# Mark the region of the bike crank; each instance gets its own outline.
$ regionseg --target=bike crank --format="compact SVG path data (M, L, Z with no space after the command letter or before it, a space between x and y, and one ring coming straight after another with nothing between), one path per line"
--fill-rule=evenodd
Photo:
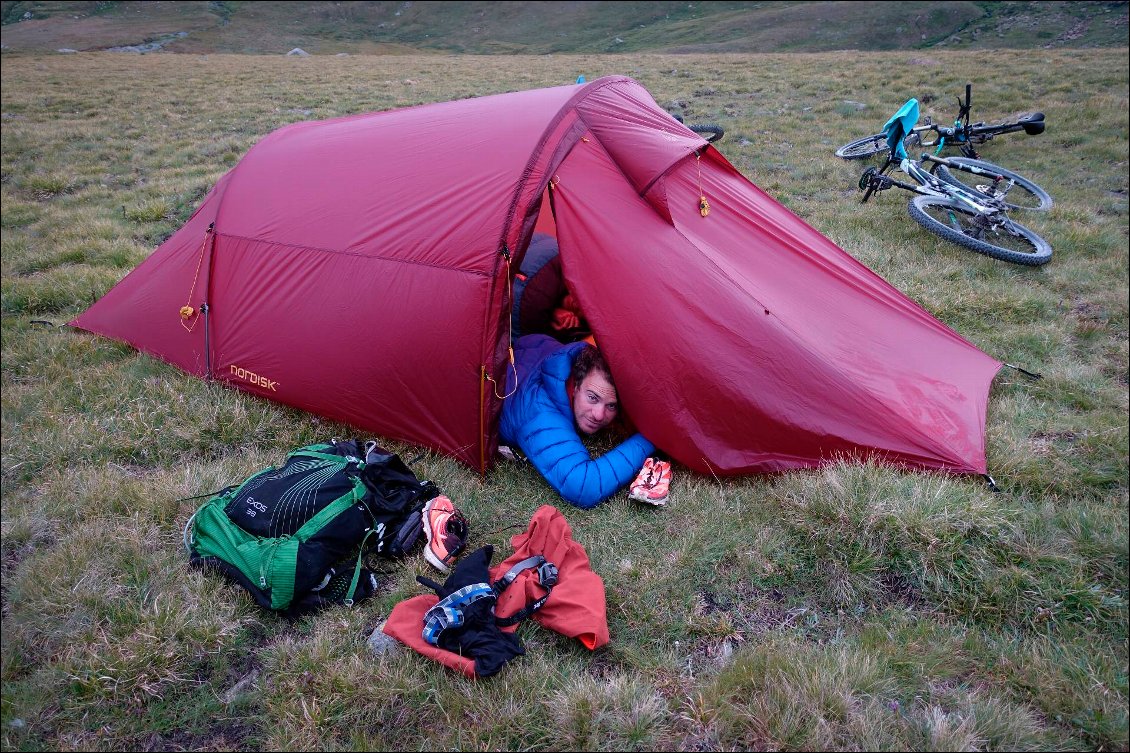
M861 175L858 184L859 189L865 193L860 203L865 203L875 193L890 189L892 185L891 179L883 174L878 168L873 166L866 169Z

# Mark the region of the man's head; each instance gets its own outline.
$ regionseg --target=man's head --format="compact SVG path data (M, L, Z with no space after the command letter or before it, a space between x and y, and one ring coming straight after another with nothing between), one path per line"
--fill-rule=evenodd
M576 425L584 434L593 434L608 426L616 417L619 409L618 396L607 364L597 347L588 346L574 360L571 376L574 387L572 406Z

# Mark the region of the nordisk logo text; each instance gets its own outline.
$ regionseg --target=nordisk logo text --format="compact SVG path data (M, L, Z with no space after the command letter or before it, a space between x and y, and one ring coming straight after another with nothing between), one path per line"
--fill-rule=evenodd
M269 390L277 392L277 381L268 379L264 377L237 366L231 364L229 372L239 379L244 380Z

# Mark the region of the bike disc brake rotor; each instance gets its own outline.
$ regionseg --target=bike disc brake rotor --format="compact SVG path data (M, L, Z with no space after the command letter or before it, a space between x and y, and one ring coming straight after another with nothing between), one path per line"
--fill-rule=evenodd
M967 217L962 230L969 237L989 243L998 247L1021 253L1028 253L1032 250L1030 242L1021 234L1013 230L1011 221L1007 216L995 214L979 215Z

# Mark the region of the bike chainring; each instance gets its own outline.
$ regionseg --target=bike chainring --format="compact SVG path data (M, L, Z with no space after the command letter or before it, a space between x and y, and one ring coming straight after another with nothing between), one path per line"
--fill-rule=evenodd
M858 185L859 191L866 191L869 187L878 191L878 169L872 166L863 171L859 179Z

